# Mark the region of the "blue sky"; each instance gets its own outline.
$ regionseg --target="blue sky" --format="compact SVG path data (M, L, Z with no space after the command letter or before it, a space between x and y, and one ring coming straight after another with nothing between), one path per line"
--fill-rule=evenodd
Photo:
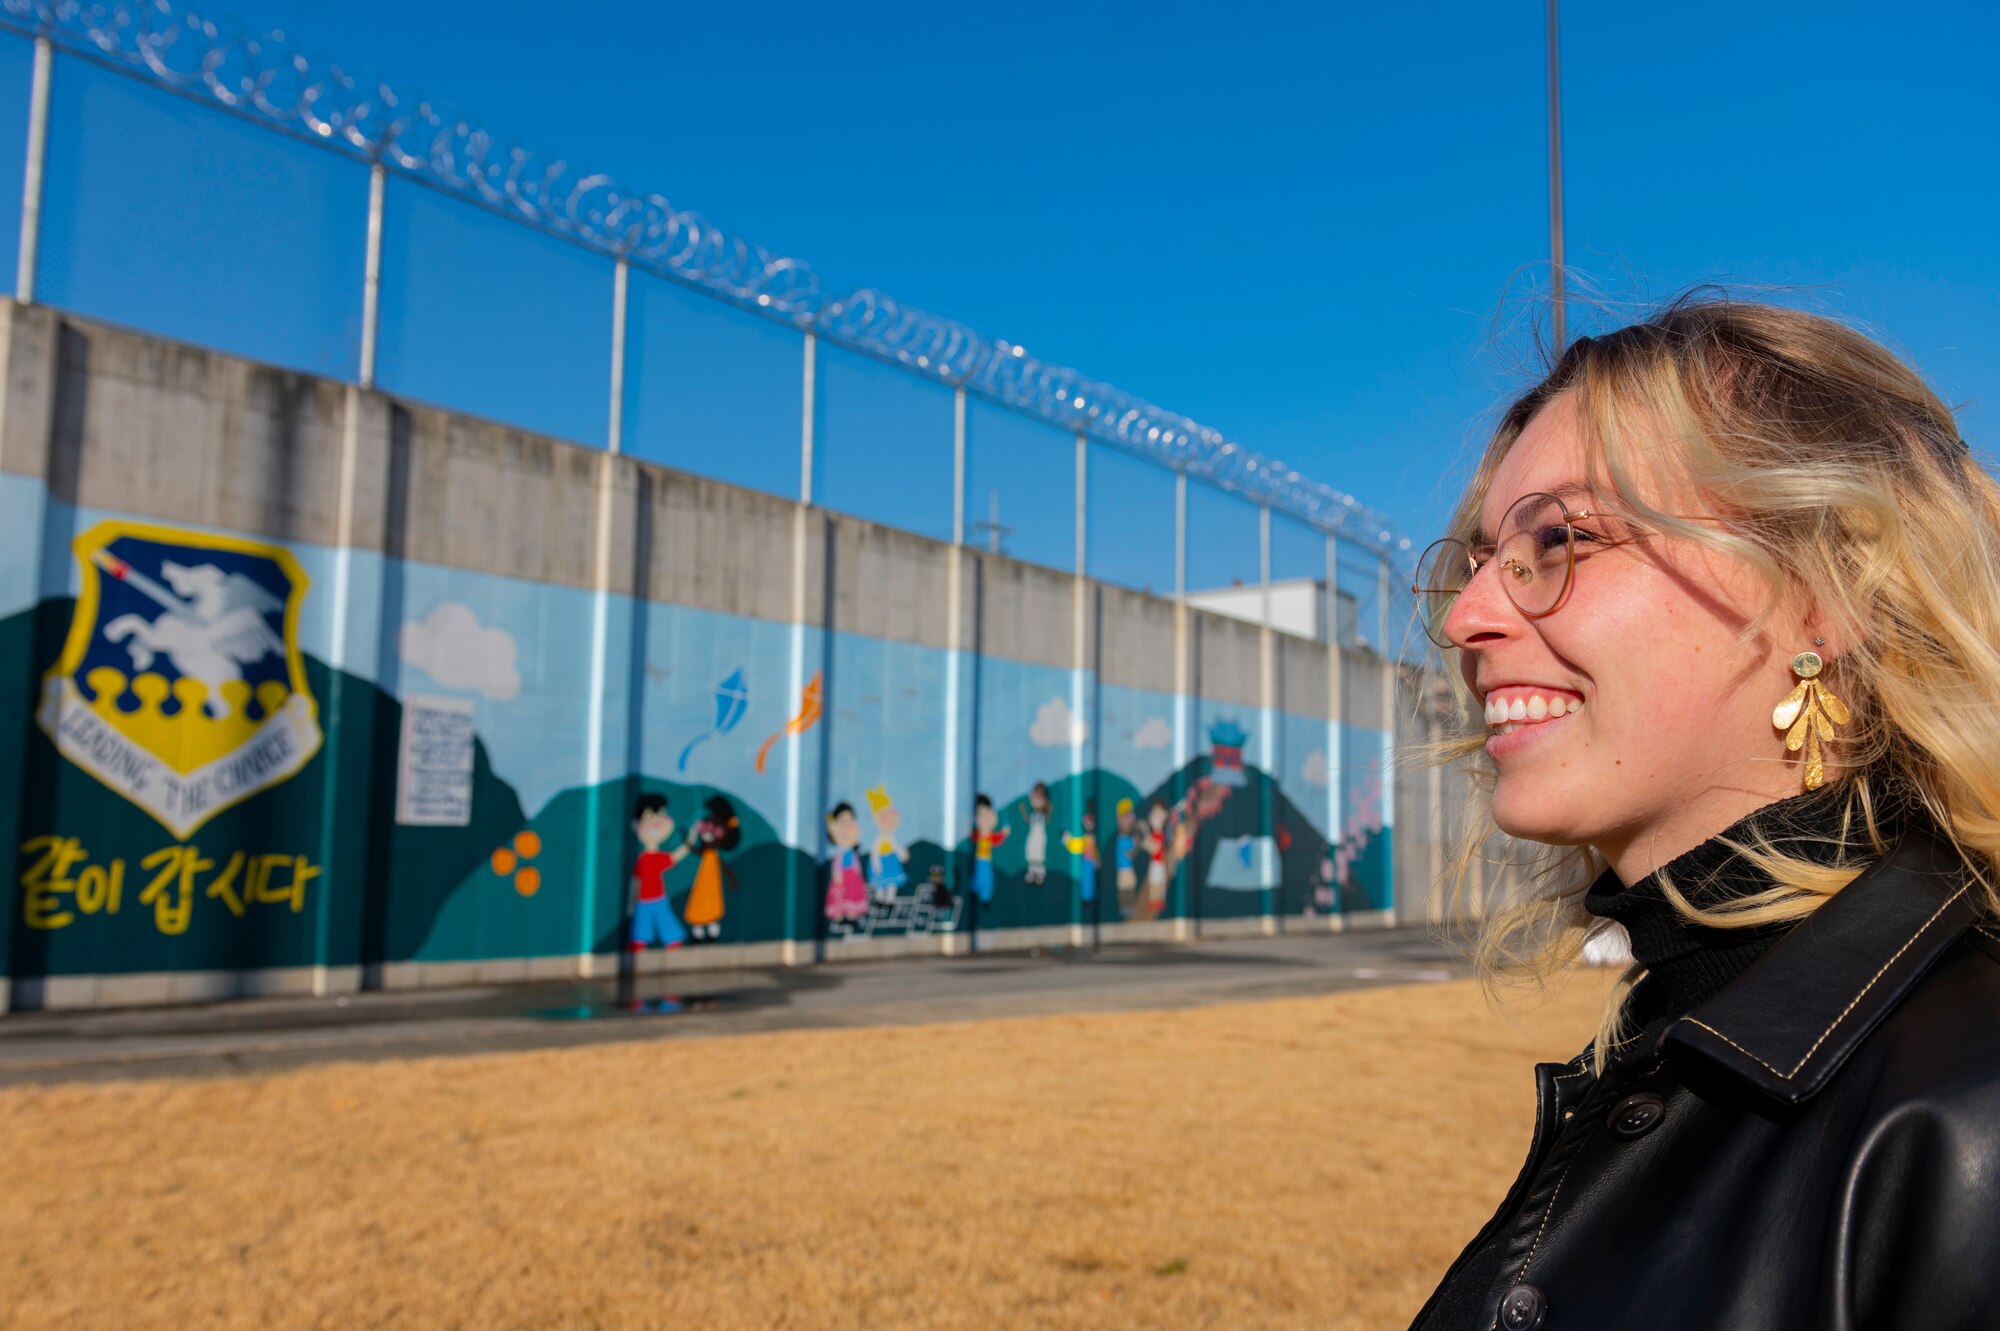
M1523 374L1515 304L1547 250L1542 7L1535 3L1404 6L915 5L599 6L583 9L362 0L219 0L249 31L281 26L299 44L452 103L502 133L700 211L731 231L811 262L835 290L871 285L1180 410L1359 496L1419 541L1436 529L1494 404ZM1868 325L1912 358L1960 404L1968 438L1989 457L2000 429L2000 251L1988 239L2000 175L1989 70L2000 20L1974 6L1693 3L1668 8L1571 5L1563 21L1569 259L1610 311L1708 279L1759 288ZM204 128L201 149L163 164L147 137L109 131L131 110L101 89L72 104L71 179L50 188L91 215L47 244L44 295L132 321L236 322L231 301L265 298L270 358L342 368L358 249L354 172L288 164L239 135ZM393 201L384 290L408 315L384 340L384 382L442 400L491 393L501 414L582 438L601 428L599 320L590 301L549 300L508 347L482 340L513 315L494 278L571 293L599 279L582 264L507 236L458 245L423 230L429 199ZM906 460L911 495L935 495L934 405L902 393L884 462L831 426L824 493L928 530L931 501L889 503ZM699 457L674 457L666 388L634 408L669 461L770 471L784 462L726 442L783 417L769 393L740 393L742 423L703 421ZM1029 555L1057 562L1067 530L1030 509L1064 510L1070 491L992 459L984 464ZM1240 513L1196 530L1197 584L1256 573ZM1092 502L1136 534L1092 544L1157 553L1159 495L1136 481ZM0 38L0 98L25 89L23 43ZM251 175L268 185L264 204L238 209L227 191ZM5 144L0 179L17 190L19 148ZM853 372L848 401L889 392ZM295 291L285 266L312 270Z

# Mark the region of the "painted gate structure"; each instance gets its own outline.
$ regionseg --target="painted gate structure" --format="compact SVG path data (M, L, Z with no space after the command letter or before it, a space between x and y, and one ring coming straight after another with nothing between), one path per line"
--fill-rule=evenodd
M13 1007L127 1004L608 973L636 945L641 969L781 963L985 947L1347 926L1390 919L1400 875L1415 892L1428 864L1395 864L1389 669L1374 651L1329 645L1108 584L321 379L7 302L0 310L0 686L0 832L15 854L0 934L0 992Z

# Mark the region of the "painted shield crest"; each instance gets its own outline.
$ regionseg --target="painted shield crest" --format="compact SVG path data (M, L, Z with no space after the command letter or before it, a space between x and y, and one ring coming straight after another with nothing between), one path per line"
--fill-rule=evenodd
M62 656L44 678L38 722L65 757L149 813L182 840L216 813L293 776L316 754L323 738L303 668L296 627L309 580L289 552L277 546L162 527L107 520L75 539L81 586Z

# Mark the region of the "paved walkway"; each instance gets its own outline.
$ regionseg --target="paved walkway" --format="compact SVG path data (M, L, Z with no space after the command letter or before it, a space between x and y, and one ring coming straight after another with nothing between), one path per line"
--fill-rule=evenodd
M640 981L637 1008L618 1005L612 980L331 997L244 1000L199 1007L85 1012L26 1012L0 1017L0 1085L165 1076L204 1076L267 1071L326 1061L418 1057L546 1048L625 1040L713 1037L774 1030L925 1023L1065 1013L1155 1009L1328 993L1364 986L1440 981L1466 974L1465 968L1427 933L1396 931L1011 953L648 976Z

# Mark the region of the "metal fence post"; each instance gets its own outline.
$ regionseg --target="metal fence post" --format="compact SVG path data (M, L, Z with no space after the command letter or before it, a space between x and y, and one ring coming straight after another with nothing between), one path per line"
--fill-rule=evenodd
M1442 804L1444 787L1442 766L1433 756L1428 763L1427 786L1429 837L1428 874L1429 882L1426 889L1426 921L1432 923L1443 923L1442 915L1433 905L1441 899L1440 889L1444 878L1445 850L1445 820ZM1426 742L1435 746L1442 738L1442 716L1437 706L1437 696L1427 682L1421 686L1421 731Z
M1390 613L1389 604L1391 593L1390 557L1386 549L1378 555L1378 648L1385 661L1392 657L1388 649L1390 629Z
M53 46L47 37L36 37L34 44L34 54L15 290L16 300L24 305L34 302L41 199L43 184L53 57Z
M1174 646L1175 710L1174 737L1176 779L1186 769L1192 750L1192 625L1187 601L1188 479L1185 470L1177 468L1175 498L1175 585ZM1172 927L1175 939L1188 939L1194 932L1191 894L1183 894L1184 911ZM1176 799L1183 793L1176 784Z
M1074 827L1082 825L1084 755L1088 729L1082 720L1090 711L1085 702L1086 671L1093 663L1089 661L1086 636L1088 591L1087 575L1088 499L1088 440L1081 428L1075 434L1074 574L1072 596L1072 653L1070 763L1072 808L1068 811ZM1072 895L1072 943L1083 944L1080 896Z
M967 447L967 395L962 383L954 389L952 521L951 547L947 556L947 606L942 845L947 892L958 892L956 877L959 804L961 799L959 788L963 619L964 530Z
M967 468L967 395L962 383L954 389L954 421L952 515L952 545L961 547L964 537L965 496Z
M1175 471L1174 618L1174 686L1175 692L1174 761L1176 772L1189 761L1188 638L1187 607L1187 476L1184 470Z
M1342 825L1344 768L1343 728L1345 716L1339 582L1339 543L1337 534L1330 531L1325 536L1326 581L1325 598L1325 634L1328 647L1327 808L1330 847L1328 869L1336 878L1327 885L1334 895L1331 921L1336 928L1343 923L1344 898L1337 880L1339 851L1345 833Z
M805 660L805 606L806 602L808 519L813 496L814 440L816 408L816 334L808 328L803 340L799 503L794 512L792 562L792 618L789 699L801 697L806 683ZM791 732L785 736L786 761L785 844L802 850L803 826L801 757L803 750L799 733ZM799 893L794 885L786 894L784 947L789 962L797 961ZM817 860L818 843L816 839L813 858Z
M816 401L816 333L807 330L803 344L801 453L800 502L803 506L811 506L814 500L813 488L814 468Z
M622 452L622 415L625 373L629 263L622 255L616 262L614 273L614 293L607 444L609 452L616 454Z
M1398 661L1388 650L1389 616L1388 604L1391 584L1391 558L1386 548L1379 555L1378 588L1383 735L1380 759L1381 783L1381 813L1383 848L1388 861L1385 874L1389 891L1388 909L1393 915L1397 894L1397 866L1394 842L1395 810L1395 779L1394 764L1397 729Z
M1268 501L1259 504L1259 539L1260 623L1271 626L1272 592L1272 512Z
M1086 575L1087 544L1087 437L1080 429L1074 436L1075 497L1074 518L1074 571L1079 579Z
M363 389L372 389L375 383L379 314L379 297L386 169L378 160L371 167L364 278L363 307L358 382Z
M1259 835L1271 837L1275 849L1276 817L1275 786L1281 779L1282 766L1276 739L1276 641L1272 619L1272 584L1271 509L1268 502L1259 504L1259 563L1260 595L1259 640L1259 741L1261 762L1265 770L1260 806ZM1280 891L1275 894L1269 886L1260 890L1265 934L1277 933L1277 908L1282 895L1282 864L1279 860Z

